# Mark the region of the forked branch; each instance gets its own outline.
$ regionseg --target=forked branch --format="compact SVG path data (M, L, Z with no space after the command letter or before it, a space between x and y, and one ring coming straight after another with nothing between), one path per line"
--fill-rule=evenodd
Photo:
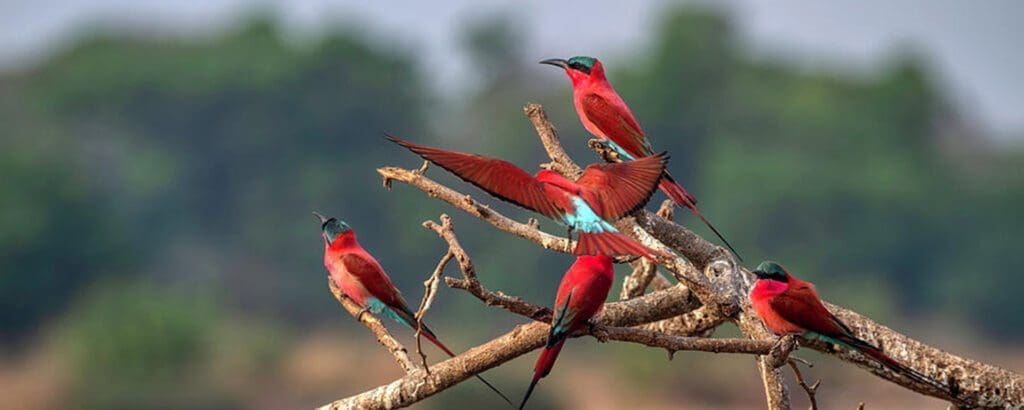
M607 340L630 342L663 349L756 354L770 408L790 408L789 395L778 368L788 362L788 354L797 347L792 338L780 340L769 334L753 312L746 297L754 280L748 270L735 264L728 252L670 220L664 209L658 215L643 209L617 222L615 226L653 249L674 251L682 257L659 257L658 265L681 282L674 285L640 265L623 301L610 303L597 319ZM405 377L388 384L330 404L323 408L394 408L407 406L475 375L542 346L547 333L551 310L481 286L471 260L460 246L447 216L442 214L441 223L427 221L424 226L435 231L450 247L432 278L440 278L446 258L458 260L462 278L444 277L447 286L464 290L485 303L534 320L458 356L434 365L429 373L417 372L418 366L409 360L404 348L388 335L379 323L365 315L364 320L407 373ZM1016 373L948 353L917 341L844 308L828 305L830 310L850 326L859 337L884 348L886 353L912 368L948 386L947 392L913 382L877 365L858 353L799 338L799 344L850 361L878 376L916 392L942 398L962 407L1024 407L1024 378ZM425 177L421 170L386 167L378 169L389 189L394 180L408 184L504 231L535 243L545 249L568 253L571 248L569 239L541 232L535 222L524 224L511 219L461 193ZM552 162L544 166L573 179L582 171L563 150L555 130L540 105L530 104L524 110L535 127ZM726 320L736 323L748 339L706 339L689 335L707 335ZM430 283L420 311L425 310L436 293L436 281ZM355 316L359 308L341 295L338 300ZM814 403L814 386L802 385ZM648 286L655 289L645 294Z

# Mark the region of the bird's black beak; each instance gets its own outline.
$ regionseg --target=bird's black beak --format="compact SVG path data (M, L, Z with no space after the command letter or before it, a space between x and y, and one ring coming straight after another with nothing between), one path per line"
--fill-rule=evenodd
M322 226L328 222L329 218L327 218L321 214L313 210L312 214L317 218L318 218Z
M759 279L764 279L768 278L768 274L765 272L758 270L757 270L750 272L753 274Z
M569 69L569 62L563 59L545 59L547 60L540 61L539 64L543 64L550 65L558 67L565 69Z

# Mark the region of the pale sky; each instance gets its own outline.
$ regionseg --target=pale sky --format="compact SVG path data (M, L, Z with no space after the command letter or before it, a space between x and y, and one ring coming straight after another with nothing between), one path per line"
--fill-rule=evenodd
M673 2L660 0L554 2L534 0L480 2L472 0L396 1L328 0L217 0L172 2L151 0L0 0L0 69L30 65L68 43L84 28L127 28L131 30L189 35L217 32L254 10L274 10L298 38L334 26L367 28L381 45L423 50L427 72L435 78L439 92L452 92L469 67L459 52L458 33L467 21L497 12L513 13L530 36L524 48L529 59L582 54L599 55L610 64L633 55L658 21L658 13ZM759 55L791 57L795 65L809 69L839 67L862 71L908 46L935 63L936 73L954 97L957 104L977 126L1001 138L1024 139L1024 45L1024 0L832 0L827 2L806 0L734 0L716 3L732 11L746 43Z

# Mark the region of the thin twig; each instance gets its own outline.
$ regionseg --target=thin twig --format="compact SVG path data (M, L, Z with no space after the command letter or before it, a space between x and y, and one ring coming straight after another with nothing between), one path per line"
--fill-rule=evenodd
M787 361L794 374L798 384L806 393L810 403L809 410L817 410L818 408L816 397L816 392L822 380L818 380L812 385L807 385L795 361Z
M421 359L423 367L429 374L430 370L426 360L426 355L423 353L422 346L423 317L430 308L437 293L438 284L440 283L440 278L447 263L452 259L453 255L449 249L442 257L432 273L424 283L424 294L415 316L417 322L417 326L415 334L417 347L417 352Z
M627 300L644 294L648 286L656 275L656 265L646 258L642 258L630 263L633 268L633 272L625 277L620 295L620 300Z
M732 320L751 339L743 343L765 343L772 338L752 311L746 296L752 282L749 272L732 262L728 252L664 217L644 209L615 223L618 229L656 250L672 250L686 257L662 257L657 261L682 284L627 301L608 304L597 322L606 327L639 326L690 312L699 307L715 314L715 320ZM932 378L949 384L966 407L1014 407L1024 404L1024 378L1006 370L955 356L918 342L847 310L827 305L863 339L885 348L886 353ZM435 365L433 373L426 378L409 376L352 398L332 403L330 407L391 408L406 406L462 380L540 346L548 330L547 323L530 323L455 358ZM534 241L543 248L568 253L571 245L569 240L539 231L535 223L521 224L458 192L424 177L421 172L388 167L379 169L387 188L394 179L414 186L432 197L439 198L503 231ZM475 272L460 259L463 279L445 278L448 285L465 289L482 300L538 320L544 320L551 310L522 302L517 298L484 289L475 278ZM532 104L524 108L552 160L546 167L571 178L579 177L581 170L562 149L556 132L539 105ZM915 383L876 366L861 355L811 341L801 340L804 345L857 364L877 375L912 390L942 398L948 393ZM769 408L789 408L788 392L779 371L763 356L757 360L768 398ZM669 336L647 329L631 328L627 330L650 332L660 340ZM662 278L655 277L654 287L665 286ZM678 309L681 302L687 309Z
M548 323L532 322L518 327L509 332L462 354L434 365L431 373L427 375L409 375L389 383L359 394L327 404L320 409L390 409L408 406L446 389L474 375L495 367L543 346L549 330ZM651 313L652 306L662 306L655 301L645 300L649 295L629 301L610 303L598 318L610 340L627 341L670 350L688 350L750 354L764 354L772 348L770 343L744 339L704 339L667 336L630 327L637 325L637 318L657 317ZM582 332L571 336L578 337L589 333Z

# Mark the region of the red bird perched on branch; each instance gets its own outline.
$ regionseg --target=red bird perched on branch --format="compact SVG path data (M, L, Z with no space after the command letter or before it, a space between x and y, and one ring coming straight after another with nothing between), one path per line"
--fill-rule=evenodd
M552 321L546 345L536 363L532 380L519 408L523 408L540 379L549 374L568 336L589 324L589 320L601 311L612 284L614 276L614 270L611 257L604 255L595 256L579 256L563 277L556 296Z
M354 231L346 223L335 218L327 218L316 212L312 212L321 222L322 235L325 242L324 264L328 271L330 279L354 302L362 308L360 315L366 312L386 316L414 330L418 328L418 322L399 291L394 285L377 260L358 243ZM454 353L436 338L434 333L423 324L420 334L451 357L455 357ZM505 400L511 406L515 406L504 394L478 374L477 378Z
M826 309L816 292L813 284L796 279L777 263L770 261L763 261L753 273L758 279L750 293L750 300L755 311L767 327L776 335L799 334L808 339L814 339L841 346L854 350L873 360L883 366L916 382L932 386L941 391L946 391L945 387L927 376L900 363L885 354L877 347L855 336L852 330Z
M653 193L662 174L668 157L663 153L650 156L641 160L615 164L596 164L588 166L580 178L573 182L550 170L541 170L534 176L506 161L477 155L444 150L416 144L388 136L390 140L453 173L457 176L501 199L542 214L565 224L572 230L579 231L578 241L573 253L577 255L637 255L653 259L654 251L618 231L609 221L613 221L642 207Z
M606 78L602 63L593 57L577 56L568 60L558 59L543 60L539 63L563 68L572 82L575 108L585 128L605 144L617 152L620 157L628 161L654 155L654 151L630 109L617 93ZM659 188L677 204L685 206L710 228L741 261L742 259L732 246L706 218L701 214L696 205L696 199L665 170Z

